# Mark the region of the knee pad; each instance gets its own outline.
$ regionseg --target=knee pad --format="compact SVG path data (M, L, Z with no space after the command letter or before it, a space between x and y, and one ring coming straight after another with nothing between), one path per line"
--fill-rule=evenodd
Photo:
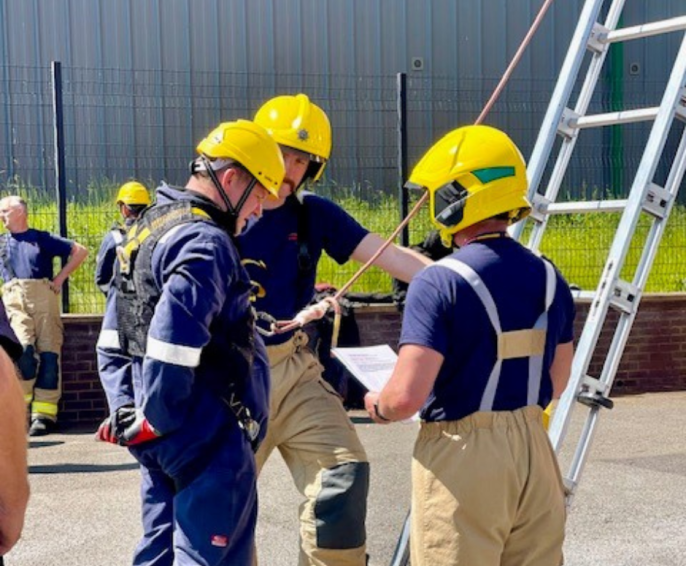
M38 366L38 361L35 354L35 349L33 345L26 345L17 363L22 377L26 381L35 379Z
M59 376L58 353L44 352L40 354L40 364L36 383L36 387L49 390L57 390L59 383Z
M350 462L322 471L320 492L317 497L314 508L317 547L340 550L357 548L364 545L366 541L365 523L367 506L367 495L369 487L369 462Z

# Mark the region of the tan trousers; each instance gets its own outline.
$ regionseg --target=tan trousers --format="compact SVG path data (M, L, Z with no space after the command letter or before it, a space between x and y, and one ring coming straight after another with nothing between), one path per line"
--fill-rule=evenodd
M458 421L438 423L423 423L415 447L412 468L412 499L411 566L555 566L561 564L566 513L563 486L556 458L542 424L542 410L538 407L527 407L513 412L479 412Z
M60 354L63 342L63 329L58 295L51 290L48 279L34 280L14 279L2 286L2 297L11 327L24 348L34 346L37 357L43 354ZM25 399L31 410L32 417L40 416L56 420L58 405L61 394L61 376L57 367L58 375L57 387L48 389L36 386L36 378L22 380ZM49 361L55 363L55 359Z
M368 487L368 459L338 394L321 378L322 367L312 352L306 346L308 337L303 333L298 333L287 343L267 348L270 361L272 382L269 427L267 435L256 456L259 472L275 447L279 450L289 468L297 488L306 499L300 508L301 537L300 565L333 566L364 566L366 562L364 521L366 512L366 498Z

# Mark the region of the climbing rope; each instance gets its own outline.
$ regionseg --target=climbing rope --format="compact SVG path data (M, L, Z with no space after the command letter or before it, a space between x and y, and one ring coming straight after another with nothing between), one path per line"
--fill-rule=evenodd
M429 194L427 190L420 198L412 209L390 236L367 262L363 264L351 278L333 297L329 297L313 305L308 306L299 313L290 321L275 321L272 325L272 332L277 334L291 331L301 327L308 323L322 318L327 312L329 307L333 308L335 314L332 347L336 347L340 325L340 309L338 302L341 298L362 275L380 256L396 238L400 232L417 213L428 198ZM499 97L541 23L553 0L545 0L532 24L492 94L474 124L478 125L482 123Z

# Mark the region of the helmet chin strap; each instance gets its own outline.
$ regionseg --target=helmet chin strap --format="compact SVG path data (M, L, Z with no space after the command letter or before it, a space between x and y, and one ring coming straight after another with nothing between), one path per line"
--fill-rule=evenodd
M227 208L227 212L229 219L230 234L234 237L235 233L239 214L244 205L251 193L257 183L257 179L253 176L250 182L244 191L235 207L231 203L229 198L218 179L216 173L212 167L210 162L205 155L201 155L205 168L209 176Z

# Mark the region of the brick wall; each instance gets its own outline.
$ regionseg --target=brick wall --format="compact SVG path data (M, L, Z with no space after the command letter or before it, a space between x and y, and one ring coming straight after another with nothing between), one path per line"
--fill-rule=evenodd
M686 298L686 294L650 295L644 297L615 379L612 395L636 394L646 392L686 390ZM64 423L95 423L106 416L106 402L98 380L95 349L102 316L64 315L65 341L62 360L63 396L60 420ZM401 318L393 306L373 306L355 309L362 344L388 343L395 348L397 344ZM610 312L589 370L589 375L599 376L617 319L616 313ZM580 335L588 309L588 303L577 303L578 312L575 326L576 336Z

